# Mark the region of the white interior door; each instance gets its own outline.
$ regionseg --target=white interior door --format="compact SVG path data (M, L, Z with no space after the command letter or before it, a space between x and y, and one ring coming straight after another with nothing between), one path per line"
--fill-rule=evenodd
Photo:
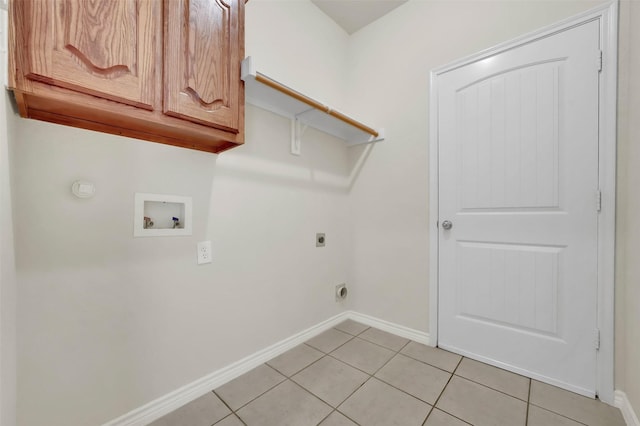
M438 334L439 346L588 395L596 395L597 251L598 130L599 92L599 23L592 21L444 73L438 78L439 279ZM445 220L453 224L449 230L443 226Z

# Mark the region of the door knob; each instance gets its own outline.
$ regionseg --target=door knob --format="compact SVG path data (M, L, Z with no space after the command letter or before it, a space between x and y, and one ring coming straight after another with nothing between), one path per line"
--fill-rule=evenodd
M448 230L450 230L453 226L452 222L448 220L446 220L442 222L442 225L443 229Z

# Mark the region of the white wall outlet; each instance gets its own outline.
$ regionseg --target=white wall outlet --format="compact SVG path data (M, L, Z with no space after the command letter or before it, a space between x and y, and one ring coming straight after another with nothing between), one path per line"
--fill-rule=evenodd
M211 241L202 241L197 244L197 264L204 264L212 262L212 252Z

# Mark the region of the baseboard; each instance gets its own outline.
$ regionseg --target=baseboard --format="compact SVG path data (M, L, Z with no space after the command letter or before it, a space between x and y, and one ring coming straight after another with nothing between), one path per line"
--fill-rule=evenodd
M103 426L144 426L224 384L313 337L335 326L350 317L346 311L318 324L242 359L232 364L184 386L147 404L104 424Z
M105 424L102 426L144 426L150 423L222 385L315 336L333 327L346 319L351 319L396 335L403 337L425 344L429 344L429 334L366 315L351 311L346 311L266 348L176 390Z
M430 345L429 333L423 332L393 323L370 316L353 311L346 312L348 318L361 323L377 328L395 335L409 339L426 345Z
M640 426L640 421L628 399L626 393L620 390L616 390L615 393L614 405L620 409L627 426Z

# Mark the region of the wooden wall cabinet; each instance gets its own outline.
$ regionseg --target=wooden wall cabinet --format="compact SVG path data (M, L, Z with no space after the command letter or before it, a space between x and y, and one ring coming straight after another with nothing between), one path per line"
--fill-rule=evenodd
M220 152L244 143L244 84L241 79L240 65L244 55L244 0L33 0L10 0L10 87L14 92L21 116L210 152Z

